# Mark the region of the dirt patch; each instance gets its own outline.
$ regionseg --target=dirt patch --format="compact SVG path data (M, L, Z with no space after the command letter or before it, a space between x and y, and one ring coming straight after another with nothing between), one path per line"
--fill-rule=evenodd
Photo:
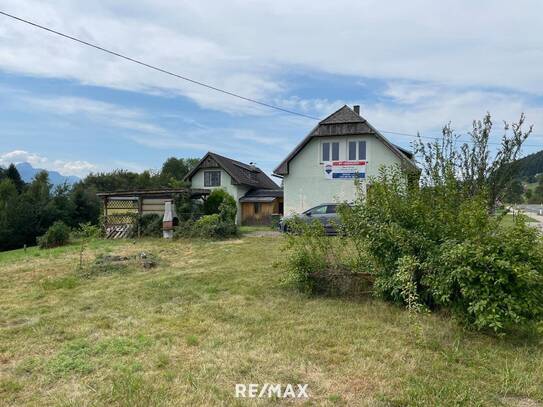
M502 399L503 403L507 406L516 407L539 407L543 406L543 404L533 399L525 397L506 397Z
M155 267L158 265L159 261L157 256L149 252L145 252L141 251L135 255L98 255L91 266L80 271L80 274L85 277L90 277L103 274L108 274L116 272L123 272L135 268L150 269Z

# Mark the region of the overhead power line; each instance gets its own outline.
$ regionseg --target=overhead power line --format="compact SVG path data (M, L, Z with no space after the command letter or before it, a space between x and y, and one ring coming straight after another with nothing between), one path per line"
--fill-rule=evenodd
M302 113L287 109L241 95L185 76L167 70L131 57L125 55L105 48L100 46L64 33L55 30L33 22L2 11L0 13L5 16L46 31L96 49L115 56L140 65L177 78L236 98L260 105L269 108L291 114L315 120L321 120L318 118Z
M320 121L321 119L307 114L288 109L238 94L200 81L196 80L184 75L178 74L162 68L111 50L98 45L58 31L39 24L8 13L0 10L0 14L20 22L76 42L128 61L145 67L177 78L196 85L236 98L265 107L286 113L309 119ZM411 137L420 137L426 139L440 140L443 138L437 137L423 136L416 134L405 133L393 131L378 130L383 133ZM537 145L524 145L527 147L541 147ZM502 143L489 142L488 144L499 145ZM458 140L462 142L469 143L471 141L466 141Z

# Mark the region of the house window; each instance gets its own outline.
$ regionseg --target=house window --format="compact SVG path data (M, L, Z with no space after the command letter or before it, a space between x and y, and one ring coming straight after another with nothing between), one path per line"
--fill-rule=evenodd
M221 171L204 171L204 186L207 187L216 187L221 185Z
M257 203L259 202L255 203L254 204L254 213L255 215L260 213L261 211L261 203Z
M348 144L348 159L351 160L356 160L357 158L357 143L354 141L350 141Z
M366 158L366 141L349 141L348 144L348 159L351 160L365 160Z
M330 161L330 143L322 143L322 161L325 162Z
M335 142L329 143L330 142L325 142L321 144L322 146L322 162L334 161L338 161L339 159L339 142Z
M338 161L339 159L339 142L333 142L332 145L332 160L334 161Z
M358 158L360 160L366 160L366 141L359 141L358 146L359 153Z

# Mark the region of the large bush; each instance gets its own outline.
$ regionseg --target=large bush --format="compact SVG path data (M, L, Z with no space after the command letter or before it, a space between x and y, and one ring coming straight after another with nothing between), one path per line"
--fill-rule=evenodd
M65 223L61 221L57 221L48 229L46 233L38 238L38 244L40 248L51 248L60 246L64 245L69 242L70 233L70 229Z
M145 214L138 218L138 224L140 232L140 237L162 237L163 231L163 222L162 217L157 214Z
M239 231L235 221L237 211L237 207L235 199L223 189L214 189L206 200L203 206L205 215L196 220L190 219L183 222L176 228L175 235L177 237L221 238L225 238L238 235Z
M221 207L222 205L222 210L226 215L233 216L232 221L234 220L236 211L236 202L234 198L225 190L221 188L213 190L204 202L203 208L205 215L219 214L221 211ZM224 208L227 208L225 212ZM233 213L231 212L233 207Z
M215 239L226 238L238 235L239 232L237 226L234 222L226 221L218 214L214 214L210 215L205 215L195 221L189 220L182 223L175 229L175 238L202 238Z
M311 294L356 295L367 293L374 276L370 273L373 268L365 251L357 247L352 239L347 239L343 236L332 237L326 236L323 224L317 220L307 223L298 218L292 218L289 223L289 232L286 236L285 257L282 263L286 268L287 272L284 279L285 284L293 285L302 291Z
M352 207L343 207L342 214L343 232L359 246L363 248L363 255L370 255L374 268L376 294L388 300L404 304L413 309L446 307L465 322L478 328L490 328L498 332L511 324L543 319L543 243L535 230L526 225L521 217L511 228L501 225L501 217L489 213L485 194L466 197L455 182L433 187L410 185L406 176L398 170L388 170L373 181L370 192L365 200L360 200Z

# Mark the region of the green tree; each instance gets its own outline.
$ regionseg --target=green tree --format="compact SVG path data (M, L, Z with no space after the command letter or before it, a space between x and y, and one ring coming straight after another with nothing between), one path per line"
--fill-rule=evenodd
M468 134L471 143L462 143L449 124L443 128L443 137L433 142L426 143L420 138L414 143L416 154L421 158L420 162L422 166L422 180L425 185L440 187L445 186L449 183L457 183L463 187L458 192L465 197L472 197L484 194L487 198L489 210L493 210L498 202L503 199L507 186L515 176L515 168L513 164L517 158L524 142L531 133L533 126L524 131L525 115L521 114L519 121L510 125L505 123L501 144L493 155L489 149L489 140L494 125L488 112L484 119L473 121L472 129Z
M71 199L73 203L73 212L70 224L72 227L89 222L94 225L98 224L100 213L100 201L97 195L97 191L95 186L86 187L83 183L79 182L73 186L71 193Z
M198 159L190 158L185 159L181 158L169 157L164 163L162 167L161 174L164 183L172 187L183 187L188 185L188 183L184 181L184 177L194 168L199 161Z
M507 188L504 195L504 202L512 204L519 204L523 202L524 187L519 179L515 179L510 182Z
M25 184L21 177L19 172L14 164L13 163L9 165L9 166L5 172L5 176L12 181L15 186L19 192L22 191L23 188Z

